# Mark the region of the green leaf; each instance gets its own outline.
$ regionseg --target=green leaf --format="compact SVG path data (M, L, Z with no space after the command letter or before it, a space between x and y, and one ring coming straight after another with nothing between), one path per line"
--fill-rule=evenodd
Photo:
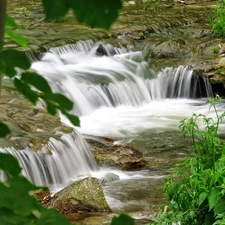
M218 214L225 212L225 199L221 198L223 199L220 199L218 203L215 205L214 209L214 213L215 215Z
M1 122L0 123L0 137L6 137L10 132L9 128L8 127L8 126Z
M47 111L52 115L56 115L57 111L57 110L56 106L52 104L52 103L47 100L43 98L45 101L47 107Z
M31 90L30 86L23 82L17 78L14 79L14 84L18 91L24 95L24 97L25 97L29 100L34 104L36 104L38 99L38 95L32 90Z
M61 111L64 115L68 116L67 117L74 126L78 126L79 127L80 126L80 122L79 117L78 117L74 115L70 114L64 110L62 108Z
M27 216L33 213L34 210L38 210L42 207L36 199L35 197L30 195L29 193L30 191L39 190L40 188L29 182L26 177L20 176L17 176L10 178L4 183L0 187L1 192L0 199L0 207L4 207L13 210L14 213L23 216ZM16 194L16 199L15 196L15 192ZM21 202L22 199L22 204Z
M6 208L0 208L0 214L1 216L0 225L13 225L11 224L16 225L34 225L33 221L32 221L31 217L24 217L20 215L16 214L11 210Z
M4 50L0 55L0 61L2 61L1 65L1 69L3 73L4 72L6 76L11 77L15 76L17 73L15 69L15 67L18 67L25 70L29 69L31 64L28 58L24 52L22 52L15 50Z
M16 158L10 154L2 153L0 153L0 169L8 173L9 175L14 176L18 176L20 174L21 170L21 168Z
M69 111L73 109L73 102L70 100L65 96L61 94L57 93L45 93L44 95L45 99L49 99L47 100L52 101L58 103L58 105L66 110L68 110Z
M57 19L65 16L69 9L72 8L75 15L78 21L92 27L97 27L107 29L109 29L112 24L117 18L119 14L119 10L123 7L122 6L121 0L81 0L83 1L77 0L42 0L46 15L46 19Z
M214 190L213 188L209 196L208 195L209 209L210 210L215 207L215 206L218 202L220 198L220 191L218 189L214 188Z
M110 225L134 225L134 219L125 214L121 214L119 217L115 217L117 216L113 217L113 218Z
M42 0L42 2L45 12L46 18L47 20L52 19L57 19L62 17L68 12L69 8L68 3L67 5L67 0Z
M117 18L119 14L119 10L122 8L122 4L120 0L81 0L83 1L78 0L74 0L72 1L68 1L70 7L72 8L77 19L80 23L84 23L92 27L97 27L107 29L109 29L112 24Z
M54 209L50 208L52 209L47 209L42 211L41 213L41 217L39 218L35 224L38 225L69 225L71 224L69 220L63 215L59 213Z
M24 47L27 47L27 40L22 36L14 32L10 29L9 28L5 28L5 34L11 38L13 40L20 45Z
M22 81L29 84L33 86L39 90L45 93L52 93L52 92L51 88L46 80L41 76L36 73L30 72L24 72L23 74L22 72L21 79Z
M199 196L199 206L203 203L206 198L207 198L208 194L207 192L202 192Z
M8 26L14 28L19 28L18 24L16 23L14 19L7 14L6 15L5 22L5 26Z

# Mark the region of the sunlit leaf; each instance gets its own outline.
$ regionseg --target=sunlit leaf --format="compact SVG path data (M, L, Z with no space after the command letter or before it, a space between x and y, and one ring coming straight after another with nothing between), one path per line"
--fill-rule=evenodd
M0 137L6 137L10 132L9 128L8 127L8 126L1 122L0 123Z
M25 47L27 46L27 40L22 36L16 33L10 29L9 28L5 28L5 34L8 36L17 43L22 46Z
M18 28L19 27L15 20L13 18L7 14L6 13L5 24L6 28L8 26L14 28Z
M113 218L110 225L134 225L134 219L129 216L125 214L121 214L120 216L116 217L117 216L113 217Z
M0 153L0 169L6 172L10 175L13 176L17 176L19 173L20 175L21 169L18 162L16 158L10 154L2 153Z
M38 95L32 90L31 90L30 86L18 79L16 77L14 80L14 84L18 91L24 95L24 97L25 97L29 100L34 104L36 104L36 103L38 99Z
M218 202L220 198L220 191L218 189L214 188L215 189L212 189L211 193L208 197L209 206L209 210L211 210Z
M21 80L33 86L39 90L45 93L52 93L52 92L51 88L46 80L41 76L36 73L30 72L23 72L21 76Z
M204 202L208 195L208 193L206 192L202 192L199 197L199 206Z
M217 214L225 212L225 199L221 198L223 199L220 199L219 201L215 206L213 210L215 215L216 214Z

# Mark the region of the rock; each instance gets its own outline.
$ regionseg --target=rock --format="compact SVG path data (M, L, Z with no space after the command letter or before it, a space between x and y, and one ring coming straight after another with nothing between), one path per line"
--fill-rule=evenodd
M106 143L106 140L103 140L103 143L98 140L87 140L92 150L96 161L99 166L104 166L109 167L118 168L122 170L137 170L147 168L149 168L153 166L152 162L149 162L144 159L143 158L143 154L139 151L131 146L120 144L113 145L110 140L110 142Z
M53 196L48 205L54 207L54 208L62 213L67 214L75 213L94 212L111 212L111 210L106 201L102 188L100 181L96 178L90 177L77 181L73 183L69 186L60 191Z
M105 176L100 179L102 185L106 185L104 184L115 181L120 180L119 176L113 173L109 173L111 172L107 173L106 172Z

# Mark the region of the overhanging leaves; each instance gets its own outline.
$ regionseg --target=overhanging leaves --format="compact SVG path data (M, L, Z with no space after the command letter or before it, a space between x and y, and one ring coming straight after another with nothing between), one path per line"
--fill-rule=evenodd
M22 36L16 33L10 29L9 28L5 28L5 34L8 36L17 43L22 46L25 47L27 46L27 40Z
M35 92L31 90L30 86L20 80L16 78L14 80L14 84L18 91L24 95L24 96L34 104L36 104L37 100L38 100L38 96Z
M122 214L118 217L114 216L110 225L134 225L134 219L125 214Z
M30 72L24 72L26 73L22 73L21 78L21 80L33 86L39 90L45 93L52 93L52 92L51 88L46 80L41 76L36 73Z
M68 1L70 2L70 6L73 10L76 17L80 23L84 23L92 27L98 27L100 28L109 29L111 25L117 18L119 14L119 10L123 7L120 0L81 0L83 1L77 0L73 0L75 1Z
M21 169L17 160L17 159L10 154L0 153L0 169L8 173L9 175L14 176L18 176L20 174L21 170Z
M8 126L3 123L0 122L0 137L6 137L10 132L9 128L8 127Z
M17 73L15 69L17 67L25 70L29 69L31 64L28 58L24 52L22 52L15 50L5 50L0 54L1 68L0 67L2 73L3 72L6 76L11 77L15 76Z
M117 18L119 14L119 10L123 7L122 6L121 0L81 0L83 1L77 0L42 0L43 5L46 13L46 19L57 19L64 16L70 8L73 9L74 14L78 21L92 27L97 27L107 29L109 29L112 24Z

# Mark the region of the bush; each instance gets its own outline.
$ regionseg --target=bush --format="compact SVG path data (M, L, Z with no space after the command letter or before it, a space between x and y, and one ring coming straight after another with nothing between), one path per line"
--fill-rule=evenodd
M181 122L180 127L184 136L189 135L191 136L193 143L193 157L189 157L184 160L184 162L177 164L173 171L172 175L166 178L165 184L161 189L165 195L165 199L168 203L160 206L164 211L160 216L158 220L155 224L167 224L198 225L210 225L215 224L219 225L225 224L225 152L225 146L222 140L218 136L218 128L220 124L225 116L225 113L219 115L216 108L216 102L222 100L217 95L215 99L211 98L206 102L215 110L216 120L212 118L208 118L204 115L200 114L198 115L194 114L189 120L185 119ZM200 129L197 123L201 118L204 125L204 130Z
M213 36L223 38L221 37L225 37L225 0L222 0L222 6L219 8L215 8L214 11L214 19L212 21L212 30Z

